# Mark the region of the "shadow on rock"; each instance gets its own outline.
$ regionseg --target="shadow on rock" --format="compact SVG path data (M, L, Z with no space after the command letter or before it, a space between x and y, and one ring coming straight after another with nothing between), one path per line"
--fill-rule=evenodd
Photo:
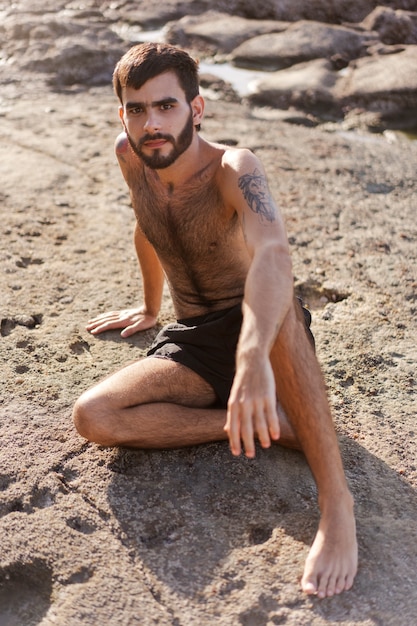
M8 568L0 571L0 624L6 626L29 626L39 623L50 607L52 590L52 574L48 566L40 560L35 560L27 563L21 562L14 563Z
M307 466L301 454L277 448L258 452L257 460L250 461L243 457L236 459L231 456L227 444L219 443L173 451L141 451L119 450L110 468L115 474L108 493L110 504L126 536L128 545L134 549L139 557L167 583L184 595L207 585L213 577L213 572L232 550L269 541L275 528L283 527L299 541L309 542L318 518L315 506L316 490Z
M268 450L259 450L255 460L231 457L226 443L191 448L175 451L141 451L119 450L109 467L113 474L108 493L109 502L124 534L124 540L135 557L145 563L157 578L181 595L191 596L208 585L231 552L242 549L246 559L250 558L250 547L271 542L277 564L289 551L280 552L280 542L293 538L295 559L301 548L304 554L314 537L318 519L315 484L302 454L275 446ZM350 603L379 597L389 579L390 593L386 595L386 607L377 608L391 614L396 601L409 597L416 584L417 532L414 521L417 517L417 498L410 486L384 463L352 440L342 438L341 445L347 474L356 503L360 552L360 572L353 591L338 598L342 610L345 596ZM334 616L334 601L328 605ZM321 603L320 613L327 613Z

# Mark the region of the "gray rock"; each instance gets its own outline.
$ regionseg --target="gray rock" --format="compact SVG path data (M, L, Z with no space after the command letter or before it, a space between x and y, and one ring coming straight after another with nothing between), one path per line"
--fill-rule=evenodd
M87 37L80 37L75 40L68 38L60 38L54 47L45 54L36 54L35 48L32 48L31 58L22 64L23 69L44 72L52 75L48 82L52 85L59 86L67 86L77 84L98 85L111 83L112 74L116 63L124 52L124 47L116 41L111 42L107 37L100 37L98 32L93 37L90 33Z
M344 109L359 107L382 114L383 119L390 120L395 118L404 125L416 124L417 114L417 46L408 46L402 51L392 55L375 56L359 59L348 68L345 76L337 83L337 88L334 92Z
M87 24L86 21L70 19L60 20L57 15L46 14L40 19L26 14L8 15L0 29L0 35L4 41L2 53L9 63L25 70L50 74L49 82L53 85L70 85L78 83L96 85L110 83L114 66L125 50L126 44L111 30L98 20Z
M239 66L282 70L259 84L249 100L255 105L297 109L320 117L340 119L345 113L360 110L378 114L378 119L405 125L415 124L415 47L411 44L416 36L417 13L411 11L414 0L397 0L394 9L382 5L373 11L374 0L341 0L330 3L325 0L267 0L259 5L247 0L167 0L162 7L156 0L139 3L129 0L122 2L64 2L60 0L21 0L19 10L7 9L3 11L0 26L0 85L11 97L19 82L25 81L29 89L36 89L34 77L45 81L55 89L80 84L90 86L110 83L114 65L132 42L115 34L116 29L125 25L142 28L161 25L169 19L179 19L166 29L166 40L211 55L228 55ZM207 87L212 97L234 102L238 97L231 88L217 81ZM357 20L356 25L344 26L325 23L330 21ZM13 68L14 81L10 80L9 67ZM347 67L344 75L336 71ZM290 23L300 18L304 21Z
M146 0L146 2L138 2L134 0L124 2L121 10L115 2L116 8L106 10L115 19L121 12L124 18L148 28L161 26L169 20L179 19L185 15L202 15L205 11L214 10L227 13L231 15L260 20L273 20L294 21L305 19L339 23L345 21L358 22L365 18L375 7L375 2L371 0L335 0L331 2L327 0L267 0L258 3L251 0L166 0L162 3L155 0ZM407 8L402 6L398 8Z
M231 84L223 80L216 75L205 72L204 74L200 72L199 79L201 90L205 98L216 100L223 99L221 100L232 102L240 102L240 97L233 88Z
M400 128L409 128L416 124L417 100L417 46L408 46L403 50L394 54L361 58L351 63L342 73L334 70L330 62L322 59L300 64L284 70L271 73L271 76L256 83L253 91L247 98L252 105L275 107L285 109L293 107L318 115L323 119L341 118L353 110L378 114L379 125Z
M373 11L363 20L362 25L366 30L373 30L378 32L380 40L384 43L389 45L401 43L410 44L417 44L417 13L408 12L401 10L394 10L390 8L379 6Z
M211 11L198 16L187 16L176 22L168 24L164 32L164 39L169 43L199 50L213 54L230 52L246 40L263 34L281 32L288 27L289 23L272 20L257 20L240 17L214 11Z
M334 93L334 89L338 79L338 74L333 68L329 61L322 59L317 59L310 62L299 64L287 69L271 73L271 76L256 83L253 92L248 97L249 102L254 105L268 106L286 109L293 107L325 116L329 114L341 114Z
M179 19L186 15L193 15L198 16L209 10L214 10L226 13L230 15L259 20L278 20L294 22L305 19L339 24L345 22L361 22L375 7L375 0L316 0L265 0L261 2L255 2L251 0L166 0L162 3L158 0L148 0L141 2L134 0L126 0L122 2L104 3L103 8L104 14L113 20L123 19L131 24L138 24L145 28L161 27L169 21ZM396 9L412 10L416 0L395 0ZM379 0L378 4L389 6L393 4L390 0Z
M336 23L346 21L351 22L360 21L376 6L372 0L338 0L331 2L327 0L282 0L279 2L275 2L275 8L274 17L281 20L296 21L305 19L331 23Z
M348 61L364 54L366 47L375 37L366 33L345 27L322 24L317 22L302 21L290 26L285 32L262 35L253 38L239 46L231 55L232 62L237 66L263 69L278 70L316 58L325 58L330 59L336 55L340 59Z

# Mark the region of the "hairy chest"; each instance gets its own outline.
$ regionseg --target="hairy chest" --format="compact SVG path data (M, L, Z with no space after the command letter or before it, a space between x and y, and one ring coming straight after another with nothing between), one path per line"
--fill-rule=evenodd
M214 259L226 249L235 236L237 227L237 216L225 207L221 194L214 180L205 181L197 181L182 187L163 190L145 180L136 186L133 192L134 207L141 229L154 247L161 259L170 260L182 259L188 262L196 260L200 263Z

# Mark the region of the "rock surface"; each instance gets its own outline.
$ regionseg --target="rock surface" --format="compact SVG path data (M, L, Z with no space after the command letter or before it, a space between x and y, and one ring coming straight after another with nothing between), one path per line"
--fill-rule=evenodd
M282 71L272 72L269 76L254 84L253 89L248 98L249 102L261 106L273 106L284 109L292 108L305 110L323 117L337 115L340 111L334 94L336 85L338 81L338 75L329 61L317 59L308 63L301 63Z
M357 60L353 66L349 68L346 73L336 86L337 99L346 110L353 108L360 108L379 113L389 123L398 125L402 123L404 127L417 125L417 46L407 46L395 54L367 57Z
M274 72L254 84L248 99L252 104L287 109L291 107L315 114L322 119L342 118L350 114L352 110L378 114L378 128L388 127L404 129L416 127L417 97L417 46L406 46L394 54L369 56L358 59L342 72L335 71L332 62L321 59L295 65L282 71Z
M168 43L201 50L211 54L224 53L230 52L246 41L266 33L280 32L288 27L290 23L273 20L262 20L248 19L228 14L213 11L205 13L203 18L199 16L187 16L167 26L164 35L164 40Z
M403 43L404 44L417 44L417 14L400 10L395 10L391 8L379 6L363 20L362 25L366 30L377 31L382 42L390 45Z
M0 1L1 23L0 104L0 257L0 352L2 364L0 403L0 624L27 626L92 626L103 625L214 626L331 626L395 626L414 623L417 598L416 397L416 332L417 266L415 212L417 144L392 131L372 134L333 124L309 128L282 122L285 112L222 99L220 83L214 100L209 99L202 132L209 139L251 148L263 160L274 196L284 212L292 253L297 292L311 305L319 359L322 363L349 483L356 501L360 555L359 574L351 592L323 602L301 595L298 582L318 518L314 483L302 454L277 447L257 453L256 460L233 459L224 443L173 451L111 450L87 444L73 431L70 408L80 393L109 372L143 356L156 331L149 331L125 341L115 332L94 339L84 328L88 318L107 309L135 305L142 295L132 242L133 219L127 192L113 153L113 142L120 128L116 99L108 83L113 55L130 45L120 34L123 25L135 26L134 14L183 16L207 8L206 3L183 3L19 0L12 4ZM59 54L67 46L81 45L101 56L101 85L96 83L97 56L87 56L84 69ZM245 6L266 20L273 3L218 2L214 8L242 13ZM334 11L371 12L374 2L321 3ZM279 3L304 14L320 2ZM160 324L172 319L171 302L165 293ZM23 67L32 60L48 59L49 70ZM73 66L77 83L63 80ZM298 113L289 111L287 119L298 120ZM355 122L354 109L345 121Z
M413 4L404 0L392 6L367 7L366 3L351 1L330 3L321 1L271 2L259 6L241 1L226 3L218 0L213 3L170 0L161 7L155 2L126 2L122 5L110 2L93 2L88 3L66 2L47 3L43 10L40 5L21 3L18 11L4 9L0 26L2 44L0 54L0 74L14 72L14 82L19 82L21 72L44 73L49 85L56 87L108 84L116 61L131 43L141 39L143 29L166 25L158 37L165 41L185 47L203 58L214 56L217 61L228 60L240 67L282 72L259 83L249 101L277 108L296 107L325 119L340 120L353 109L380 113L379 126L401 128L415 124L417 106L415 57L417 49L417 12L409 11ZM369 80L371 86L366 95L358 85ZM317 59L321 61L305 68L299 65ZM373 71L378 78L378 85L372 78ZM334 73L346 69L346 75ZM296 92L293 83L300 87ZM292 67L294 72L285 72Z
M333 59L336 55L347 64L352 60L364 55L366 48L366 44L372 36L354 30L339 26L323 24L312 21L305 20L289 25L285 31L277 34L268 34L256 36L237 47L231 55L231 59L237 66L248 67L254 67L259 69L276 70L284 69L292 65L317 58Z

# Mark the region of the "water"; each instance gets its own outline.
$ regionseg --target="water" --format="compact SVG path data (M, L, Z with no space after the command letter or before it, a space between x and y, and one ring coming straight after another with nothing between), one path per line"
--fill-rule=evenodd
M219 64L202 61L199 65L201 73L208 73L213 74L231 84L237 93L241 96L245 96L253 91L253 87L254 83L268 73L260 71L248 70L235 67L228 63L223 63Z

